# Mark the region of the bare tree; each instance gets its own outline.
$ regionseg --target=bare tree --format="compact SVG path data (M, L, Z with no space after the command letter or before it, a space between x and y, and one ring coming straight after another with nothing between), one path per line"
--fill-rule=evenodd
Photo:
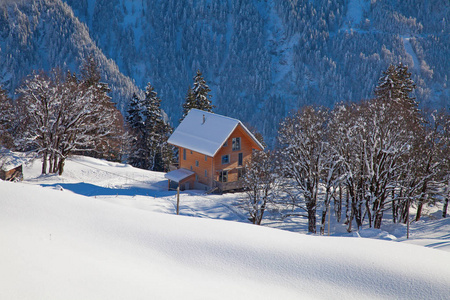
M109 135L116 132L115 121L115 116L110 108L114 105L107 107L98 101L99 87L78 79L75 74L68 73L65 77L56 70L52 70L51 76L44 73L34 74L25 80L23 84L18 90L20 94L19 101L20 111L25 120L21 133L21 137L18 141L23 148L29 147L38 151L43 156L42 174L49 172L62 174L66 158L74 151L80 151L93 150L99 142Z
M253 153L251 161L248 162L245 167L245 173L243 177L244 185L246 189L246 196L244 200L248 211L250 215L250 221L254 224L261 225L262 220L269 203L272 203L276 191L277 177L274 171L274 163L273 156L271 152L258 151Z
M290 190L291 203L305 210L308 216L308 231L312 233L316 233L316 212L319 199L319 186L321 175L325 170L327 146L324 137L326 133L326 123L328 119L328 110L321 108L306 107L301 110L291 117L287 117L282 123L279 132L279 140L281 147L281 162L282 173L288 178L286 188Z

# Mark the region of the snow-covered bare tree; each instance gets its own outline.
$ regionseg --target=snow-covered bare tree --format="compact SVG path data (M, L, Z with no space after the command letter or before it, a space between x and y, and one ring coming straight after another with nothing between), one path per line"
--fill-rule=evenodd
M113 124L109 130L110 133L98 135L98 139L93 150L91 150L88 154L98 158L102 158L112 160L118 160L121 155L122 141L122 137L125 133L123 125L124 121L122 115L109 95L108 95L111 91L108 85L102 81L99 65L93 54L89 54L83 61L80 68L81 72L81 81L84 87L92 89L94 100L110 117ZM93 122L98 122L94 118Z
M279 140L281 147L281 173L287 175L287 182L286 189L291 198L291 203L305 210L308 216L308 231L312 233L316 233L316 212L319 199L319 186L322 174L326 172L325 159L328 145L325 141L326 127L326 123L328 119L328 111L323 108L314 108L309 106L304 108L282 122L279 132Z
M115 116L98 101L98 86L90 85L78 79L75 74L68 73L63 77L58 70L53 70L50 75L43 73L36 73L25 80L22 86L18 89L19 97L19 110L24 120L20 137L17 141L22 148L33 149L43 155L42 174L49 172L63 174L66 159L73 151L83 151L94 150L97 144L106 137L116 132L115 121Z
M243 177L244 185L246 189L246 195L243 200L245 203L245 207L251 217L249 218L252 223L257 225L261 225L264 214L271 202L272 204L277 191L277 176L275 171L274 158L271 152L258 151L252 154L252 159L245 165L245 173Z

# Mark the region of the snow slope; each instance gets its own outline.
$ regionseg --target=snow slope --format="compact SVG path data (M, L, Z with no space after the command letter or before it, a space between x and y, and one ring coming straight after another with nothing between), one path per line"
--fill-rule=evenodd
M378 299L444 299L450 297L450 253L413 245L372 239L311 236L235 222L173 215L170 206L166 207L168 213L156 213L138 205L123 206L124 200L146 202L150 206L172 196L164 193L162 174L134 169L126 165L79 157L68 161L67 172L62 178L57 176L33 177L38 168L36 164L29 169L24 183L0 182L0 294L0 299L273 299L315 299L319 298ZM122 181L121 195L109 193L113 188L99 189L95 192L104 191L103 195L87 197L70 190L77 181L76 176L87 181L77 187L81 191L90 185L92 191L101 185L118 186ZM134 183L124 184L124 177L134 173ZM113 168L117 169L116 178L107 175ZM205 197L192 192L191 197ZM49 184L58 180L61 184ZM130 196L136 191L139 195ZM145 196L152 191L153 195Z
M450 255L446 252L410 245L367 239L315 237L239 223L161 214L120 206L69 192L17 183L0 182L2 194L0 216L0 247L1 279L0 298L5 299L142 299L146 298L163 299L186 298L191 299L251 299L348 298L444 299L450 295Z

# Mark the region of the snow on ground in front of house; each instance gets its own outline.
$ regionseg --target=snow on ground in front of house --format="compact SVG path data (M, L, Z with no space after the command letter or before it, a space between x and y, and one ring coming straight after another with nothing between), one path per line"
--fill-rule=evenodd
M75 156L67 160L65 171L62 176L50 175L40 176L41 163L38 159L24 170L25 183L35 184L54 189L60 189L124 206L155 212L171 214L176 214L176 191L167 191L167 180L162 172L153 172L135 168L129 165L105 161L87 157ZM334 214L331 220L331 226L330 231L332 236L372 238L417 244L450 252L450 218L444 219L439 219L441 206L424 207L422 220L418 222L411 222L410 239L406 240L406 224L391 224L389 215L385 215L381 230L370 228L365 224L359 232L347 233L347 226L342 223L337 223ZM212 194L207 196L203 191L191 190L181 192L180 201L180 214L186 216L233 221L248 223L248 215L240 205L241 199L245 197L244 193L218 195ZM287 217L281 220L277 211L268 209L263 220L264 226L296 232L307 233L307 217L295 216ZM414 217L412 209L411 219Z
M21 183L0 182L0 266L0 299L241 299L309 299L313 298L386 299L442 299L450 297L450 253L415 245L382 240L374 239L337 236L331 237L315 236L247 224L245 214L235 206L240 194L206 195L199 191L182 192L181 216L175 216L175 192L167 190L167 183L162 173L139 170L126 165L83 157L75 157L68 160L64 176L39 176L39 162L25 169L25 181ZM449 224L442 219L435 222L426 222L412 234L442 241ZM356 235L376 235L384 232L365 229ZM267 224L275 226L275 219L268 219Z

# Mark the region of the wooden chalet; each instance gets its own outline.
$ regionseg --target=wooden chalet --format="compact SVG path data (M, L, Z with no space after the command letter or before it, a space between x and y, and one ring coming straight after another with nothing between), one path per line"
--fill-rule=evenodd
M254 136L239 120L216 114L196 109L192 109L169 138L168 143L177 147L179 152L179 161L176 169L166 174L165 177L171 181L177 182L182 190L187 189L200 189L210 191L217 190L221 192L243 188L241 178L245 171L244 167L247 161L251 159L252 152L263 150L263 146Z

